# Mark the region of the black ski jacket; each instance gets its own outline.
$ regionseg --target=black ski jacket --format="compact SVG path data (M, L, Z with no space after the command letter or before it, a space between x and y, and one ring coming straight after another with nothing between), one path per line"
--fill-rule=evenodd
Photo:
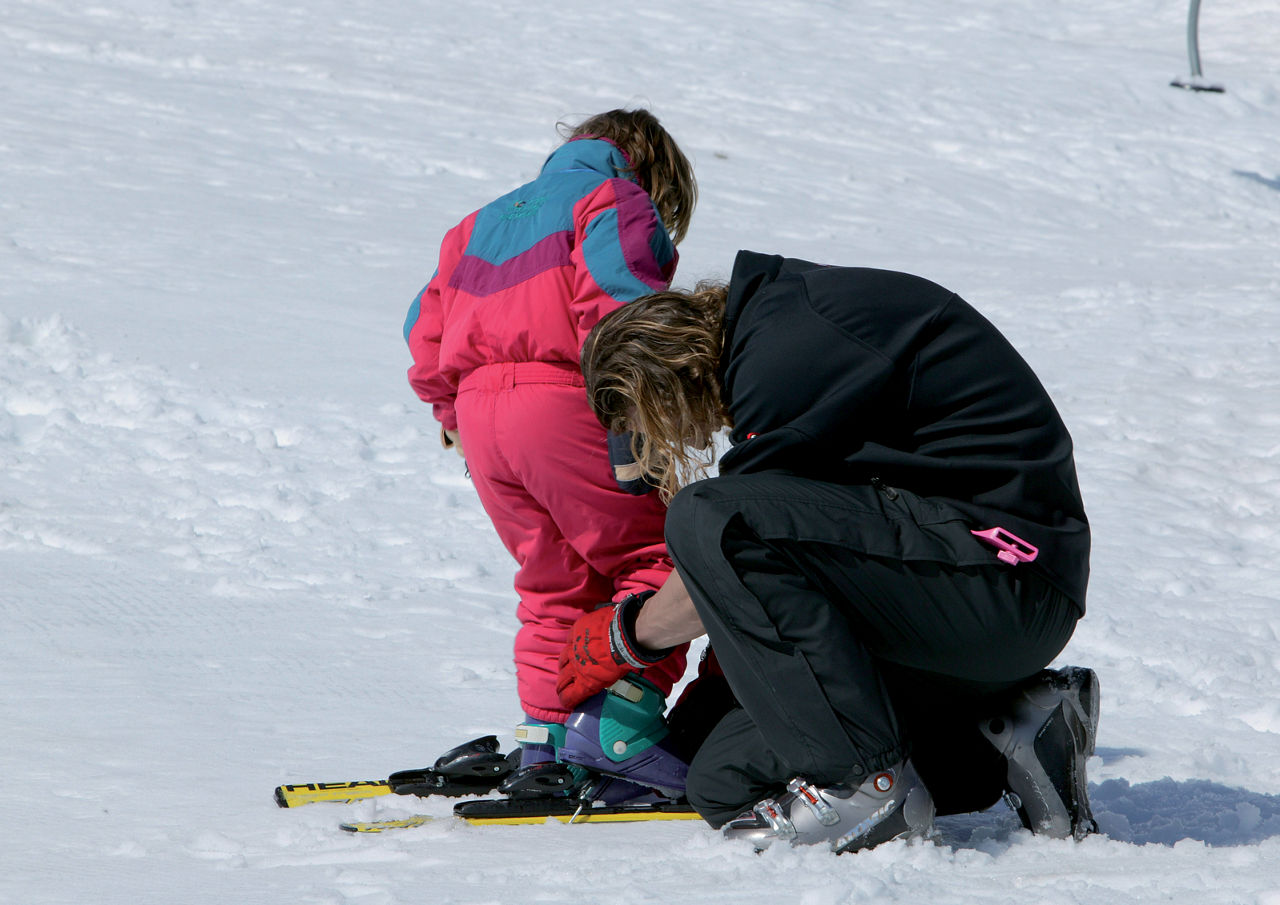
M727 301L724 350L719 374L732 423L731 447L720 459L720 474L780 472L836 483L875 485L945 543L901 541L901 558L940 560L963 566L995 562L995 550L968 533L970 529L1004 528L1040 548L1035 562L1015 567L1036 569L1084 610L1090 538L1067 429L1035 373L992 324L956 294L920 277L882 270L823 266L804 261L743 251L736 258Z

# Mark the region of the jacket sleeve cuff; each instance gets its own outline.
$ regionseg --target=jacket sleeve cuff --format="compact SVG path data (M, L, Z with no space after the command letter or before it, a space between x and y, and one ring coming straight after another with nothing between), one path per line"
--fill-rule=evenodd
M609 432L607 436L608 454L615 479L620 489L629 494L636 495L643 495L653 491L656 487L647 480L641 467L636 461L631 450L632 432L618 434Z
M635 620L643 605L655 592L647 591L630 595L615 605L613 618L610 623L609 639L611 651L616 661L623 663L637 670L642 670L661 661L673 652L675 648L652 650L639 644L635 637Z

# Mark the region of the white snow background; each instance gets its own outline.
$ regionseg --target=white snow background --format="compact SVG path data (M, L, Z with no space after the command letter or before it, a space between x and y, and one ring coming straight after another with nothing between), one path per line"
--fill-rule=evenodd
M203 903L919 903L1090 905L1142 902L1280 904L1280 8L1268 0L1205 0L1198 33L1206 75L1225 95L1171 89L1187 72L1185 0L921 0L586 3L185 0L0 0L0 902L16 905ZM941 845L895 843L852 857L778 847L758 857L697 822L599 826L470 827L448 820L450 802L398 798L280 811L270 797L277 783L375 778L428 763L453 744L515 726L512 570L455 456L438 449L436 424L407 387L401 325L409 301L432 273L442 232L474 208L533 176L557 141L553 123L629 103L650 105L694 160L702 193L676 283L725 275L738 248L920 273L961 293L1000 326L1040 373L1073 433L1096 545L1088 615L1060 661L1095 667L1104 689L1098 753L1089 766L1102 834L1078 844L1029 836L1006 808L941 821ZM411 813L445 817L420 829L360 838L339 832L337 822Z

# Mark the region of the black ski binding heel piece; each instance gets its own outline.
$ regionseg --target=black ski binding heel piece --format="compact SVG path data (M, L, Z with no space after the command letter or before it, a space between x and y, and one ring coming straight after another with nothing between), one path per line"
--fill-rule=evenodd
M561 763L545 762L531 765L517 769L504 779L498 787L498 791L512 799L530 799L556 797L564 797L574 792L581 783L567 764Z
M394 772L387 780L395 794L424 796L437 795L455 797L486 794L494 789L519 766L520 754L518 750L506 756L498 752L499 744L497 737L492 735L475 739L452 749L436 760L434 767Z

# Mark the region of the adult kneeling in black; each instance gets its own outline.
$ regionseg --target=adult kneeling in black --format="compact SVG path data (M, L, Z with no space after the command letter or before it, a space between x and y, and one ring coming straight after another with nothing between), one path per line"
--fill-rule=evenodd
M620 639L617 673L643 669L643 654L707 634L737 703L719 717L690 765L688 798L709 823L764 846L778 838L846 851L931 832L934 814L987 808L1003 791L1031 831L1078 838L1094 830L1083 767L1095 744L1098 698L1097 677L1088 669L1045 670L1066 644L1084 610L1090 540L1068 433L1041 382L1001 333L958 295L919 277L881 270L834 267L740 251L729 283L644 297L603 318L584 346L582 362L590 403L606 428L634 432L636 460L670 500L665 536L677 570L667 584L606 634ZM561 685L590 692L610 678L608 655L582 656L608 614L586 616L562 661ZM715 434L732 428L717 477L704 479ZM588 681L578 672L589 660L595 670Z

